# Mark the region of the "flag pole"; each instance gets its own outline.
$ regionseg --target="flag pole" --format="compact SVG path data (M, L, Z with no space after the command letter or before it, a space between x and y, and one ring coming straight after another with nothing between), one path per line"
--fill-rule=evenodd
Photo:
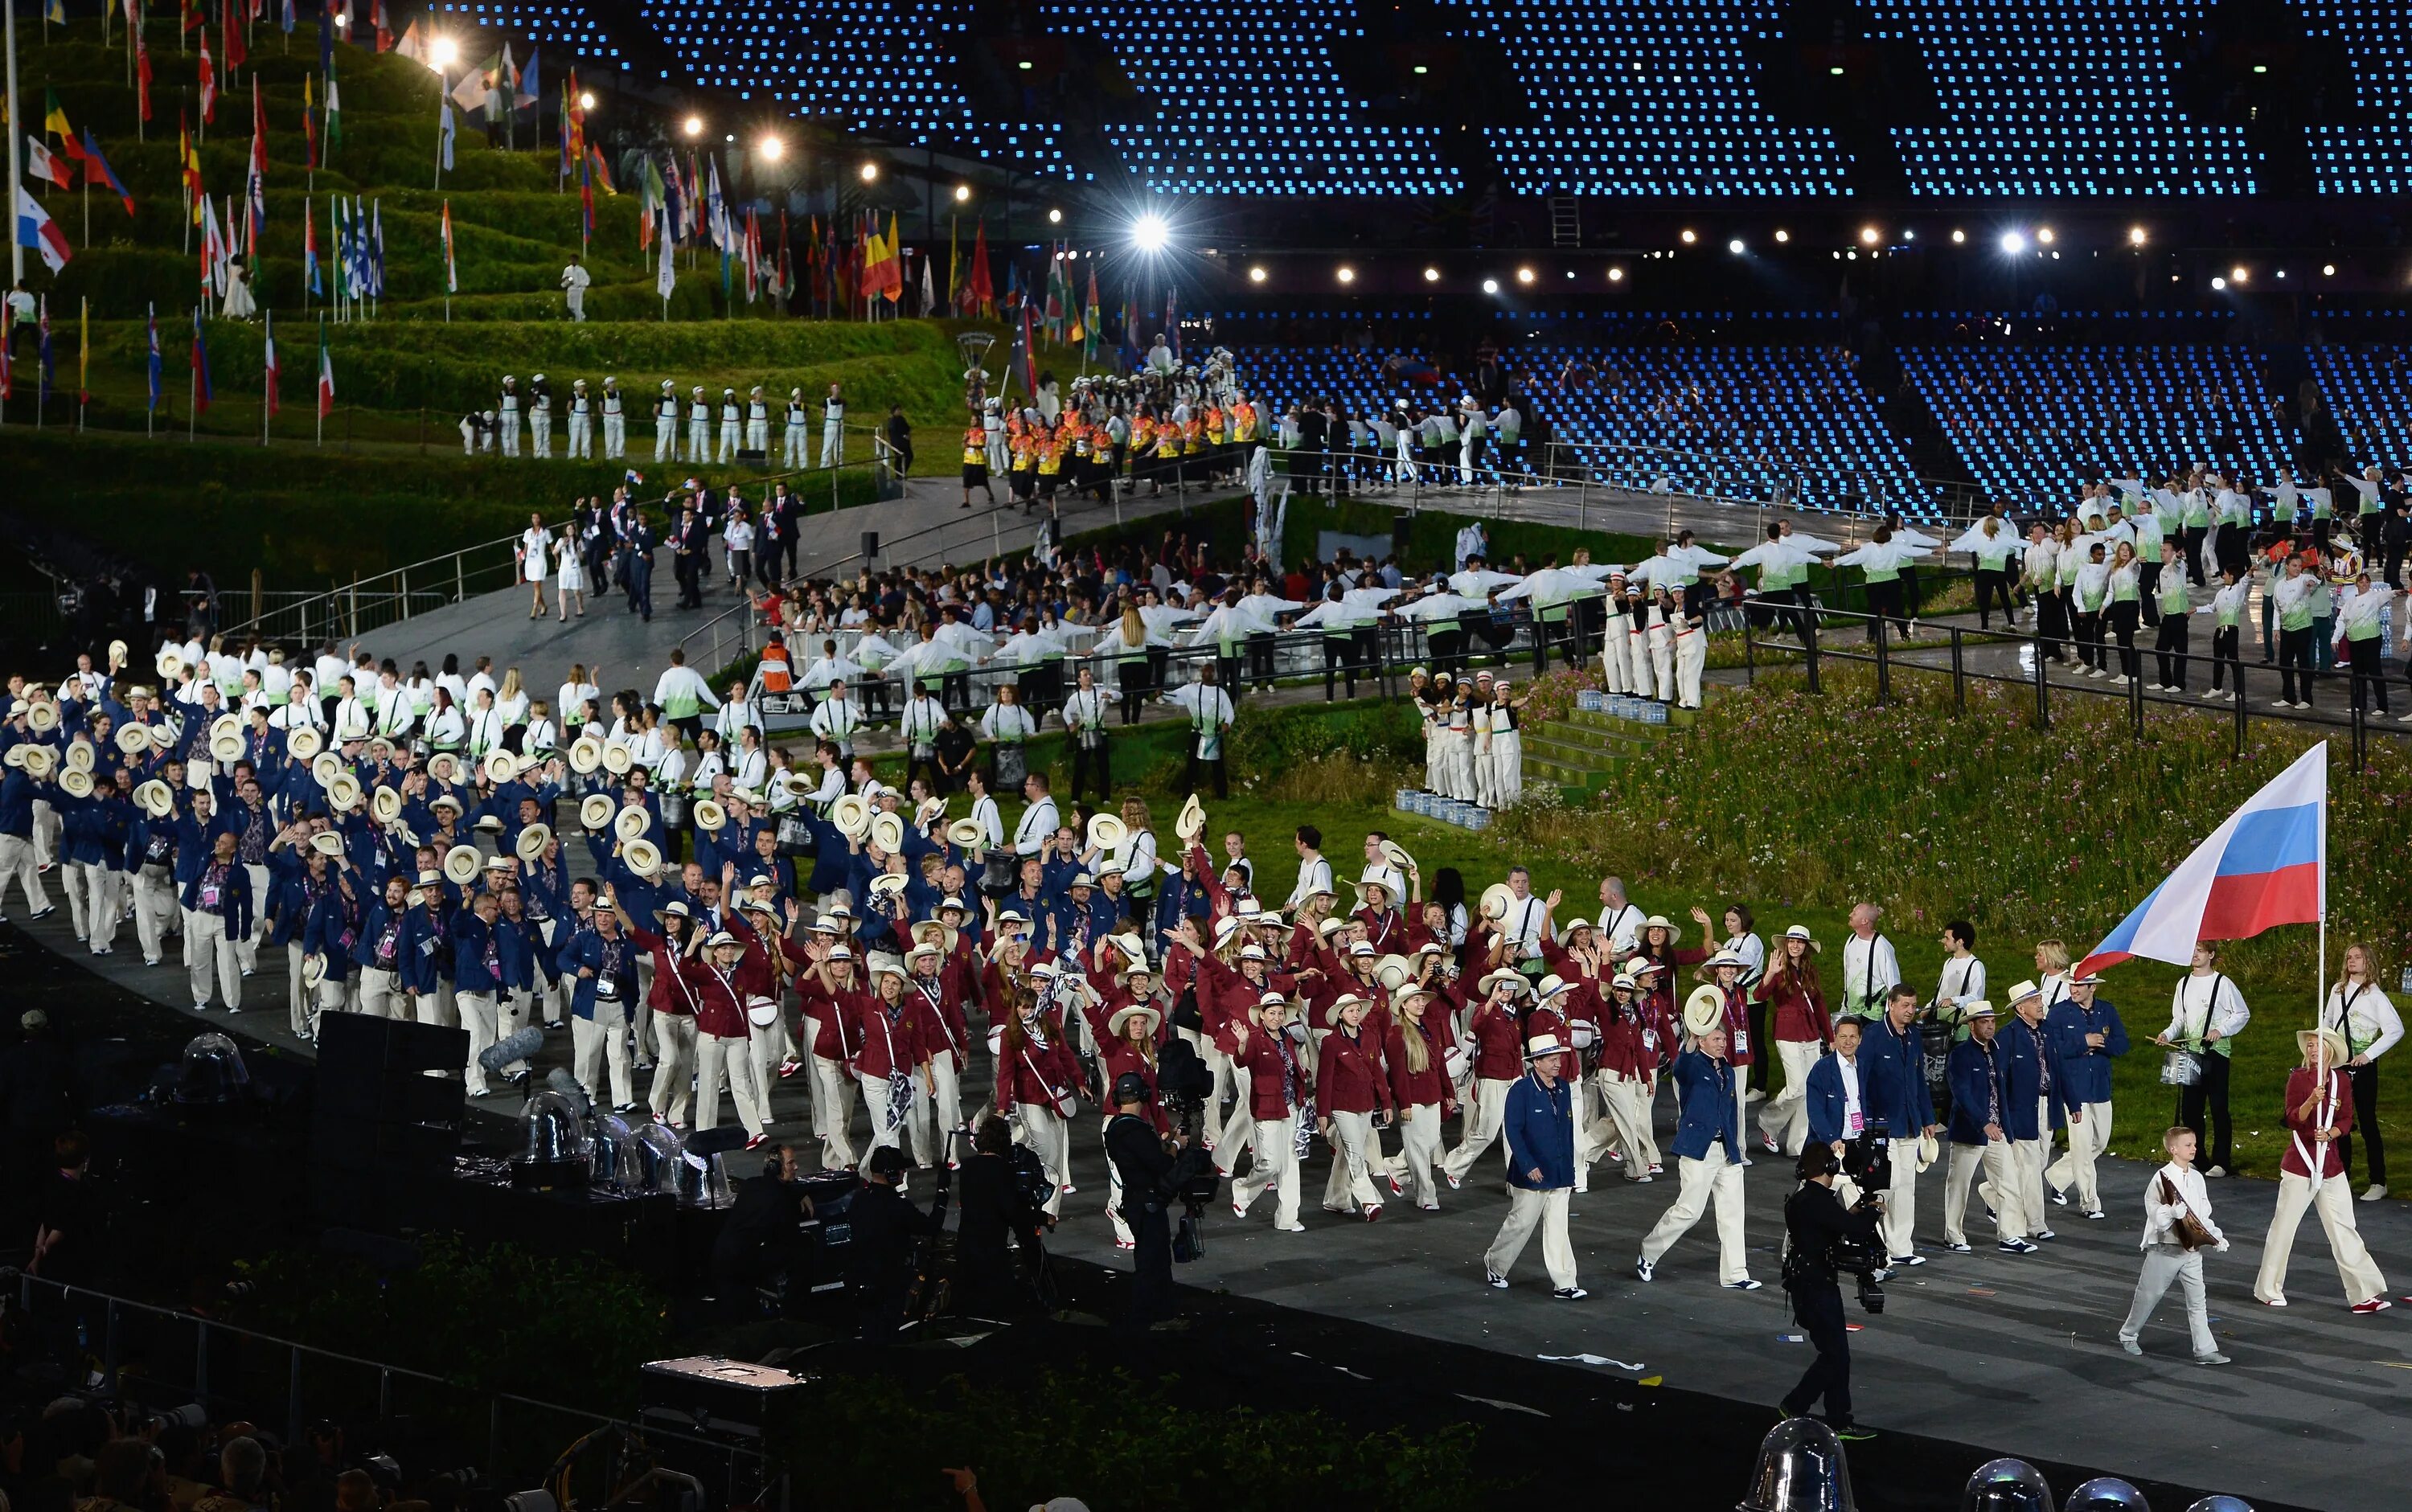
M188 444L194 440L197 425L198 388L199 376L199 371L198 361L190 364L188 405ZM196 316L196 342L199 338L199 312L197 306Z
M327 384L326 319L322 312L319 320L319 372L314 375L314 410L316 414L316 446L322 449L324 438L324 421L327 405L320 386Z

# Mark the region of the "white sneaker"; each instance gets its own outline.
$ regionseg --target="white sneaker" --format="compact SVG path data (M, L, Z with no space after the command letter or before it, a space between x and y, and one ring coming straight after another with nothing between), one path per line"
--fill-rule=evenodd
M2272 702L2271 707L2280 709L2289 709L2296 706L2289 700L2282 698Z
M2114 674L2109 680L2114 685L2123 686L2127 684L2130 680L2124 674Z
M2213 689L2205 692L2202 696L2205 701L2221 701L2230 697L2221 690Z
M2378 1201L2386 1197L2390 1192L2388 1186L2382 1183L2373 1183L2361 1194L2359 1200L2366 1203Z

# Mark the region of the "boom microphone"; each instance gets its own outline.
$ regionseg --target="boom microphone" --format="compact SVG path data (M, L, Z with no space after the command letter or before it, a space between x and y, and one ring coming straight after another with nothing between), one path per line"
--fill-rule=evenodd
M481 1068L491 1074L502 1074L510 1064L535 1057L542 1050L544 1035L540 1028L530 1025L498 1041L480 1053L478 1060Z
M573 1110L581 1118L591 1116L593 1110L590 1098L572 1072L566 1067L556 1066L548 1072L546 1079L547 1089L561 1095L570 1103Z

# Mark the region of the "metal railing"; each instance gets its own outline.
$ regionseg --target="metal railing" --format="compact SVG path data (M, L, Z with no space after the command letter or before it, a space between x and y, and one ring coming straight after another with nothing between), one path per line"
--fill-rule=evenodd
M1954 714L1963 712L1969 683L2031 686L2037 729L2049 729L2057 699L2114 699L2125 705L2132 733L2143 737L2147 710L2168 710L2230 721L2235 756L2245 756L2250 720L2345 729L2356 771L2366 765L2372 734L2412 736L2412 727L2364 708L2385 696L2386 676L2363 677L2344 667L2296 668L2253 657L2241 626L2234 656L2160 651L2144 641L2141 628L2125 643L2107 629L2047 636L2032 614L2025 632L1936 624L1914 639L1897 632L1896 622L1879 614L1819 607L1811 612L1779 601L1753 602L1743 640L1746 681L1755 682L1764 653L1773 665L1800 666L1812 692L1820 692L1823 665L1838 661L1875 668L1876 704L1890 702L1897 674L1949 678ZM2072 654L2080 667L2100 664L2125 683L2084 675L2055 680L2049 674L2064 652ZM2321 710L2313 696L2321 682L2346 686L2346 707ZM2260 700L2289 683L2311 709L2281 708ZM2184 693L2155 692L2147 678L2161 678L2163 662L2181 676ZM2009 651L2007 668L1972 667L1970 653ZM2201 697L2216 680L2234 697L2213 704ZM2264 654L2280 649L2267 640L2259 649Z
M241 1417L279 1426L287 1445L299 1445L308 1425L326 1418L346 1426L410 1419L418 1432L448 1428L454 1442L441 1446L467 1461L537 1484L554 1464L563 1446L601 1430L619 1428L643 1441L676 1446L690 1461L717 1463L724 1506L787 1507L790 1490L788 1470L771 1445L751 1446L680 1431L649 1416L635 1420L508 1393L478 1390L428 1373L331 1351L190 1314L19 1272L15 1301L34 1319L37 1338L48 1321L72 1323L98 1369L100 1389L156 1409L197 1402L218 1422ZM604 1482L617 1484L617 1465L605 1469Z

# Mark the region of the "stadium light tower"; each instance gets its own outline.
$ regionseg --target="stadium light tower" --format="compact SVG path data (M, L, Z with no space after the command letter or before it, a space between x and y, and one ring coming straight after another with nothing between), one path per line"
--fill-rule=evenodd
M1169 247L1171 238L1170 228L1162 215L1153 212L1140 213L1133 222L1130 230L1132 245L1142 255L1153 257L1164 253Z
M2016 230L2010 230L2003 233L1999 240L2000 250L2007 256L2019 256L2026 250L2027 242L2026 238L2022 232Z
M689 114L683 123L683 131L689 139L699 139L705 131L705 124L699 115Z
M458 61L459 51L457 41L449 37L439 36L430 42L427 53L427 64L440 74L445 72Z

